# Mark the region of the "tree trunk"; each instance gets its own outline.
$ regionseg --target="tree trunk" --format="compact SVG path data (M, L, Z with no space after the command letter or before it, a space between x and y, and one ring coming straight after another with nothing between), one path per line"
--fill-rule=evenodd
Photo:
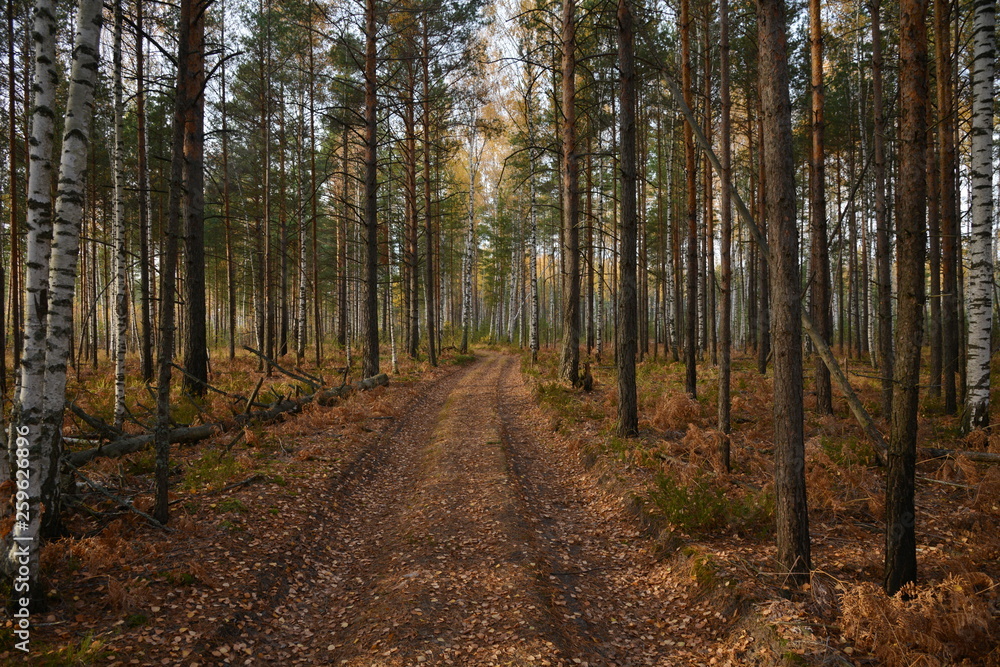
M579 383L580 293L579 251L579 201L575 98L576 41L575 0L563 0L562 27L562 86L561 113L563 178L562 182L563 202L562 216L564 273L563 278L563 337L560 370L560 378L574 386Z
M899 189L906 195L900 197L896 228L898 313L897 318L895 384L886 480L886 540L884 585L887 593L894 594L905 584L916 580L916 551L914 501L919 370L923 325L924 291L926 168L928 82L926 22L927 0L903 0L900 4L900 136Z
M811 254L810 268L811 312L812 318L821 336L829 343L831 334L830 317L830 276L827 237L825 179L823 49L821 6L820 0L810 0L809 8L810 18L812 106L812 149L810 169L810 220ZM815 358L814 363L815 373L816 411L821 414L832 414L832 389L829 371L821 359Z
M114 278L115 282L114 307L116 325L114 343L115 386L114 427L120 430L124 425L126 380L125 359L127 343L128 307L126 288L127 265L124 210L124 190L125 184L124 161L122 58L122 37L123 21L122 0L115 0L113 9L114 23L112 55L113 59L113 111L114 141L112 153L114 183L113 190L114 240Z
M461 268L462 272L461 281L461 321L462 335L460 347L460 353L467 353L470 340L470 331L472 324L473 292L473 271L475 227L475 183L477 176L477 168L478 162L476 149L478 116L473 110L472 123L470 130L469 155L469 202L468 221Z
M685 364L686 368L685 383L686 392L694 399L697 395L696 342L697 333L697 284L698 278L696 186L696 171L693 132L690 122L686 122L684 127L686 195L687 245L686 253L687 261L687 296L685 346ZM690 37L691 22L690 9L690 0L681 0L680 22L682 70L682 89L685 103L688 108L693 108L693 89L691 68Z
M52 475L52 437L44 420L46 335L49 281L48 270L51 255L52 221L51 187L53 182L52 163L56 91L59 79L55 56L55 9L53 0L36 0L32 32L35 36L34 65L34 98L32 108L31 133L27 183L24 324L25 329L22 357L20 361L20 390L12 418L17 437L10 437L9 448L10 469L26 470L28 477L26 490L28 521L18 521L11 532L14 542L34 543L37 547L28 549L29 584L37 597L41 591L35 586L39 566L37 546L40 526L43 480ZM7 553L9 571L18 571L17 547Z
M763 251L758 251L757 256L758 299L757 318L758 323L757 332L757 360L758 372L762 375L766 374L768 360L771 353L771 326L770 267ZM758 115L758 147L760 154L758 161L758 222L765 241L767 240L770 215L767 203L770 195L768 191L768 177L765 165L768 151L773 149L765 145L763 122L763 106Z
M959 232L956 210L956 182L955 178L957 161L955 140L956 124L953 71L950 32L951 0L935 0L935 31L937 96L939 121L938 126L939 164L938 184L942 262L941 309L942 339L942 382L945 402L944 407L945 414L954 414L957 408L956 375L957 371L959 334L958 330L957 271Z
M792 149L785 0L758 0L760 90L764 112L765 166L767 177L767 206L770 231L770 283L772 298L774 365L774 421L775 479L778 563L796 581L807 580L810 567L810 549L805 481L802 400L802 352L798 254L795 196L795 176Z
M230 187L228 163L228 138L226 83L226 54L223 50L221 66L221 142L223 201L223 221L225 233L226 255L227 301L228 357L231 361L235 358L236 336L236 295L235 272L235 257L232 234ZM225 1L221 6L221 42L225 47Z
M704 256L705 269L703 302L705 335L703 341L709 352L709 357L713 366L718 364L718 343L716 335L716 314L717 306L715 288L716 281L714 248L715 244L713 179L711 162L705 159L704 164L704 218L705 230L704 245L705 249ZM705 12L703 43L703 68L705 107L705 136L712 143L712 132L711 35L711 12L707 6Z
M376 17L375 0L366 0L365 7L365 127L364 182L365 194L364 217L365 238L364 269L364 300L361 323L364 339L362 366L362 376L369 377L379 374L379 339L377 306L378 232L377 209L377 107L376 84Z
M177 88L174 107L173 134L165 240L161 262L161 279L159 312L160 344L157 362L158 371L157 388L157 416L154 434L156 491L153 517L165 525L169 519L169 498L168 493L170 433L170 389L175 331L176 295L176 275L184 182L185 144L188 107L196 102L187 97L191 89L187 84L190 74L187 69L191 61L188 50L192 45L190 33L193 26L191 5L199 0L182 0L178 42Z
M636 264L637 209L636 138L636 98L633 18L629 0L618 0L617 16L618 26L618 55L620 78L620 100L622 212L619 234L619 249L621 272L617 327L620 348L617 355L618 381L617 434L622 437L635 436L638 431L636 380L637 329Z
M434 242L431 189L431 153L432 149L431 138L430 77L429 70L430 66L429 29L426 15L423 20L422 64L423 68L423 159L425 240L426 244L425 265L425 294L426 322L428 337L428 356L431 366L437 366L435 299Z
M415 112L416 72L414 68L413 57L408 57L405 65L406 71L403 98L403 113L405 140L403 153L405 217L405 261L408 271L406 275L408 282L406 290L409 294L408 310L405 314L408 320L406 345L407 353L412 359L417 357L419 345L419 267L416 175L417 169L416 130ZM408 49L411 54L416 53L408 36Z
M184 132L183 210L186 259L184 311L185 338L184 389L195 396L205 395L208 377L205 288L204 188L204 87L205 81L204 60L205 0L188 0L181 5L187 8L187 14L182 13L181 20L189 23L184 85L186 102Z
M150 265L152 261L151 240L151 229L149 173L147 162L145 95L145 81L144 68L145 64L143 14L143 0L136 0L136 101L138 196L140 244L139 250L140 286L140 355L142 380L148 384L152 382L154 370L153 363L152 304Z
M49 269L49 303L47 312L43 419L47 429L42 445L45 449L42 456L48 455L47 470L41 472L42 489L41 502L47 509L41 525L43 535L56 535L61 533L59 481L59 460L62 448L60 432L65 404L66 370L72 341L73 319L72 307L76 285L80 232L82 219L88 144L93 105L103 4L97 0L83 0L79 5L69 90L63 136Z
M972 129L971 202L972 221L966 305L968 313L966 404L963 425L965 431L988 427L990 407L990 368L993 302L992 298L993 270L992 228L993 216L992 175L994 82L996 1L992 0L979 0L975 3L974 28L974 57L972 67L973 106Z
M731 351L732 345L731 322L732 299L731 286L731 247L732 243L731 188L731 119L729 21L729 0L720 0L720 86L721 108L721 164L722 168L720 200L721 210L720 278L719 335L720 359L718 409L718 428L722 435L720 446L720 457L726 470L730 470L731 396Z
M875 202L877 283L878 287L878 333L879 364L881 379L881 407L883 417L888 420L891 414L893 389L892 382L894 365L892 331L891 271L892 259L889 238L889 222L886 209L885 156L885 138L886 126L883 107L883 85L882 81L883 63L881 37L881 0L873 0L870 5L871 12L873 53L872 68L874 119Z

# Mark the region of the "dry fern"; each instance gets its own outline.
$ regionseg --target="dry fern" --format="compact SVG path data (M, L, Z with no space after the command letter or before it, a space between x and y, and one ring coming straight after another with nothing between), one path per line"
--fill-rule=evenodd
M887 597L881 589L870 583L859 584L841 597L844 634L889 667L932 666L957 664L968 661L978 664L999 665L1000 659L995 650L997 632L1000 628L995 611L997 592L995 583L985 574L975 572L950 576L942 582L922 587L909 585L892 597Z
M700 424L701 418L701 407L699 403L685 394L679 393L664 393L656 402L653 408L653 414L650 421L657 429L666 430L682 431L686 430L689 424Z

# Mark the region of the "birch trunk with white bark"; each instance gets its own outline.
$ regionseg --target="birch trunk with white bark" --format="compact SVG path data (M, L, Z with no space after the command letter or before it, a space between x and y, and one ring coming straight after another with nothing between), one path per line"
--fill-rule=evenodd
M966 407L963 426L966 431L988 426L990 403L990 358L991 354L993 263L992 235L993 213L992 178L993 125L995 40L996 0L976 0L974 8L974 56L972 68L973 90L971 193L972 222L969 261L967 300L968 322Z
M27 492L28 522L16 522L12 532L13 548L8 551L8 568L16 568L19 543L38 543L41 484L44 462L42 410L45 391L44 384L46 329L46 314L48 303L48 273L52 236L52 205L50 192L52 181L52 157L54 133L54 107L58 76L55 66L55 9L53 0L35 0L33 25L35 81L29 157L27 197L24 321L24 340L20 369L20 388L12 421L16 431L8 444L11 466L19 490ZM29 580L34 583L38 570L38 548L29 549Z
M462 262L462 307L461 316L462 336L460 348L460 353L467 353L470 333L472 309L472 278L474 243L475 213L475 183L477 167L476 140L477 136L476 123L478 119L474 118L470 137L469 198L468 226L466 232L465 250Z
M113 157L114 173L114 217L115 283L114 308L116 327L114 342L115 370L114 426L121 431L124 422L125 406L125 360L128 318L126 290L126 260L124 209L124 163L122 57L122 33L123 15L121 0L116 0L114 7L114 34L113 39L114 135Z

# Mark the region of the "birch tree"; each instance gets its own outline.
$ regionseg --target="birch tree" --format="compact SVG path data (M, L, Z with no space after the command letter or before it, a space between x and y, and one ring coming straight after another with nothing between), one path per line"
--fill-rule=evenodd
M46 440L51 448L51 437L47 438L43 416L45 389L46 315L48 304L48 269L51 253L52 229L52 156L54 140L55 95L58 82L55 55L55 4L53 0L36 0L33 12L34 68L34 92L27 188L26 244L24 317L25 331L20 370L20 387L13 420L17 434L24 438L25 447L18 447L18 438L12 437L9 444L11 469L18 468L16 481L21 482L20 471L25 470L27 477L27 492L28 522L16 522L12 532L13 545L8 554L8 567L16 569L19 546L24 543L37 545L40 523L40 502L43 476L48 474L52 454L46 448ZM38 548L29 549L29 578L33 583L38 573Z
M122 61L122 35L123 21L122 0L115 0L113 37L114 141L112 158L114 175L114 210L115 290L114 305L116 328L114 343L115 373L115 391L114 424L119 431L124 424L125 404L125 359L127 340L128 307L126 289L126 260L124 206L124 158Z
M28 550L28 577L33 593L37 595L39 537L61 533L59 483L62 417L65 404L66 372L72 332L72 313L89 137L103 5L99 0L82 0L78 6L54 214L51 206L54 95L57 82L55 51L55 4L41 0L35 6L33 37L35 41L35 104L32 122L32 149L29 168L28 259L26 266L27 298L25 308L26 339L22 362L21 388L16 423L18 437L12 443L18 470L26 472L26 496L28 520L16 522L12 531L13 548L9 553L10 564L15 564L22 545L36 545Z
M464 354L468 352L469 339L472 316L472 289L475 242L475 184L478 168L479 149L477 149L478 129L478 114L473 109L469 133L469 165L468 220L462 264L462 275L461 279L462 291L461 325L462 333L460 352Z
M993 214L992 178L994 82L996 0L976 0L974 7L974 57L972 67L973 107L972 124L972 183L971 202L972 222L969 258L967 304L969 322L968 335L966 406L963 425L966 431L989 426L990 398L990 368L993 298L993 257L992 236Z

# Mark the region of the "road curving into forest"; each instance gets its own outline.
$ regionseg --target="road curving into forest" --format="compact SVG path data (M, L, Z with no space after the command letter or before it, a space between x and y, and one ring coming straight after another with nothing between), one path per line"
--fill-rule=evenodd
M582 471L577 458L550 432L518 370L518 358L495 352L480 352L478 361L435 382L345 479L331 479L333 503L315 519L307 558L281 563L294 592L274 597L276 612L259 621L254 657L264 663L367 666L376 665L662 665L687 663L699 651L678 636L678 620L694 620L672 592L667 568L649 554L649 543Z

